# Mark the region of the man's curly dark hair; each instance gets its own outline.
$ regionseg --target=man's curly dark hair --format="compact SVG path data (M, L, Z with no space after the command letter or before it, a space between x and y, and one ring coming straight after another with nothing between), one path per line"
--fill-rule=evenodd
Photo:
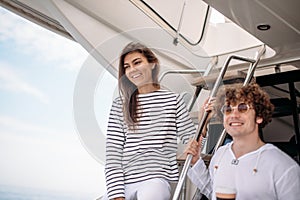
M240 102L243 102L247 104L255 110L256 117L261 117L264 121L258 126L261 128L265 127L272 119L272 114L274 109L274 105L270 102L270 98L268 94L260 88L259 84L251 83L245 86L241 84L236 84L226 85L219 89L216 98L216 105L217 115L220 116L222 115L221 108L224 104L229 105L235 105Z

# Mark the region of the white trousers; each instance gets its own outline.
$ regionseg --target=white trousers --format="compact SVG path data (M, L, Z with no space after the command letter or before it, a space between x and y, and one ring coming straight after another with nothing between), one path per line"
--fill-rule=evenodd
M170 200L171 194L171 189L170 185L165 179L159 178L153 178L155 179L150 179L142 182L130 184L125 185L125 200ZM102 197L102 200L108 200L108 198L106 194Z

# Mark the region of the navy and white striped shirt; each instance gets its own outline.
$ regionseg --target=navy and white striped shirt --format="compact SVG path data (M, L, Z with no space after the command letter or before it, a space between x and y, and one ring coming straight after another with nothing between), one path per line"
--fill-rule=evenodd
M169 181L178 181L178 170L176 158L177 148L177 141L178 137L184 144L195 134L196 130L187 110L181 95L165 90L159 90L154 92L145 94L139 94L138 99L139 105L137 109L138 117L138 123L134 130L129 129L123 117L122 102L120 98L115 99L111 108L108 126L106 146L106 163L105 170L107 190L109 199L119 197L124 197L124 184L134 183L154 178L163 178Z

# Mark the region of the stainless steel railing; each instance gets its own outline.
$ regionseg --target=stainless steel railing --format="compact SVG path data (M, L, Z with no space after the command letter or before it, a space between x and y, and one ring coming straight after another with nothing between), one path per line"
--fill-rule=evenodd
M216 95L218 89L221 83L229 65L230 61L234 59L251 63L245 81L244 85L249 83L251 80L253 76L256 67L261 57L264 53L266 49L264 44L262 48L257 54L255 59L251 59L235 55L228 57L222 68L218 77L211 92L209 97L208 102L211 102L212 100ZM173 196L173 200L178 200L180 196L181 191L184 184L188 169L191 163L192 159L192 155L188 154L181 172L178 183L177 185ZM204 112L204 114L200 122L196 133L193 139L195 139L198 141L205 125L208 118L209 113L208 112ZM224 130L221 135L215 148L215 149L219 147L219 145L221 145L224 140L226 134Z

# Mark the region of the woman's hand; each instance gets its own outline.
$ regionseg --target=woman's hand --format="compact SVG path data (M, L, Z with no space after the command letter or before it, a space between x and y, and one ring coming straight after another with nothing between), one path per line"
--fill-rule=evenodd
M202 130L202 133L201 133L203 137L207 137L206 136L207 129L206 128L209 121L212 117L214 114L214 110L215 98L211 98L209 102L209 99L206 99L202 107L200 109L198 118L200 122L201 121L205 111L206 113L207 111L208 115L206 121L205 120L204 130Z
M204 113L205 112L212 113L214 112L214 108L215 104L214 106L216 100L215 98L211 98L209 102L209 99L206 99L203 104L201 108L200 109L199 114L198 118L199 116L199 120L201 120ZM210 114L210 118L209 119L211 118L212 114Z
M114 198L114 200L125 200L125 198L123 197L117 197L119 198Z

